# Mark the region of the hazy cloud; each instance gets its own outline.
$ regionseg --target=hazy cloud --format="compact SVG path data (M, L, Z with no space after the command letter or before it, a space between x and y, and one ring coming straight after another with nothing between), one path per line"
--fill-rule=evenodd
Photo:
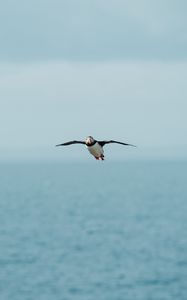
M187 58L187 20L186 15L187 5L186 1L165 0L151 1L145 0L141 1L135 0L130 1L114 0L109 1L103 0L70 0L66 1L56 0L34 0L30 2L22 0L7 0L2 3L0 14L0 60L43 60L49 59L81 60L85 61L94 60L101 60L142 59L179 60Z
M187 129L186 116L187 105L186 100L187 93L186 86L186 75L187 65L182 63L151 63L135 62L103 63L93 64L67 63L58 61L45 64L31 64L23 65L17 64L12 67L8 65L3 67L4 71L0 73L0 132L1 148L13 149L18 148L22 154L24 147L35 148L35 154L39 148L51 149L55 143L73 138L85 138L89 133L99 138L119 138L138 144L140 149L143 149L143 155L156 155L155 148L161 155L165 148L172 155L176 155L181 148L185 153L187 145L185 138ZM116 149L116 153L120 153L120 149Z

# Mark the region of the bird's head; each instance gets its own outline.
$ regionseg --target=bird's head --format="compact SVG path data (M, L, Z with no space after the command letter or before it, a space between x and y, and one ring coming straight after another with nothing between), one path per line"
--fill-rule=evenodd
M95 142L94 138L92 136L88 136L85 141L86 145L89 146L93 145Z

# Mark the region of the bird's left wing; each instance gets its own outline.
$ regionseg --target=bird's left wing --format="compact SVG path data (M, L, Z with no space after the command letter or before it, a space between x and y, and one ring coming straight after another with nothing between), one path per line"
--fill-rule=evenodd
M110 140L106 141L98 141L99 145L103 146L102 147L106 144L113 143L121 144L122 145L136 147L135 145L130 144L126 143L113 140Z
M85 142L84 141L80 141L74 140L72 141L67 142L60 144L55 145L58 146L66 146L74 144L85 144Z

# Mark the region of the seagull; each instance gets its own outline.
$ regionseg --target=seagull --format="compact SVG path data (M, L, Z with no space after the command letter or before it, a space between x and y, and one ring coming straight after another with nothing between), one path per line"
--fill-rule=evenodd
M55 145L58 146L66 146L74 144L81 144L86 145L87 148L90 153L94 156L96 160L104 160L104 153L103 146L107 145L105 144L115 143L127 146L137 147L134 145L130 144L113 140L107 140L99 141L95 140L92 136L88 136L85 140L85 141L72 140L72 141L67 142Z

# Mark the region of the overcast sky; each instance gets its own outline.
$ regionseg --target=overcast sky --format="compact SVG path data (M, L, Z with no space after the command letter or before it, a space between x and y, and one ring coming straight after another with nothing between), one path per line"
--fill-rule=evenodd
M117 145L106 146L105 152L110 159L143 158L176 158L181 159L187 157L187 116L187 20L186 15L187 1L161 0L156 1L146 0L109 0L73 0L32 0L31 2L23 0L8 0L1 3L0 19L0 160L34 159L41 160L61 160L71 158L86 159L88 155L83 147L79 145L60 150L54 147L54 144L72 139L84 139L88 134L100 139L117 139L139 145L137 150L127 149Z

